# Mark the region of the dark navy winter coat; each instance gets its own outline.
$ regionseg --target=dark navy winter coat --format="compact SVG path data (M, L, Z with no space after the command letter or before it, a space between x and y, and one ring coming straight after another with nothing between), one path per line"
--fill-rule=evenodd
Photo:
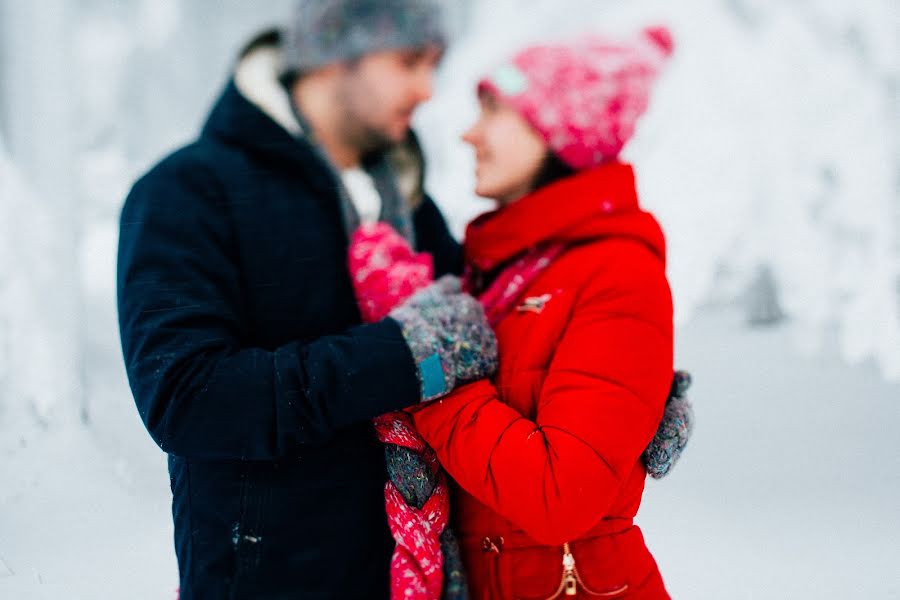
M340 211L335 178L310 145L294 137L243 96L232 81L218 101L198 141L167 157L136 183L123 208L118 263L118 302L121 337L128 376L140 415L153 438L168 455L182 598L388 598L391 541L383 505L383 487L387 477L382 449L374 435L370 418L418 402L419 386L414 361L394 320L362 326L346 266L347 238ZM426 196L413 214L419 249L434 253L437 273L460 271L461 253L434 204Z

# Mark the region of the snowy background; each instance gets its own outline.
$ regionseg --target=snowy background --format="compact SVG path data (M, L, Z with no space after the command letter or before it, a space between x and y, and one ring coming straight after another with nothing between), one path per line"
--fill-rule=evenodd
M900 598L900 454L893 440L900 415L900 14L894 0L457 0L450 11L458 36L439 73L437 97L416 116L430 162L428 186L459 234L466 221L486 206L471 195L473 158L458 137L475 115L473 80L520 44L589 30L625 32L654 21L671 25L679 49L626 156L636 165L644 204L658 215L668 234L678 322L677 364L694 372L698 428L685 457L670 479L649 483L639 521L675 598ZM116 331L114 277L118 211L131 182L157 159L196 134L245 40L262 26L277 24L288 12L291 1L191 0L0 0L0 598L171 598L177 584L165 460L141 426L125 380Z

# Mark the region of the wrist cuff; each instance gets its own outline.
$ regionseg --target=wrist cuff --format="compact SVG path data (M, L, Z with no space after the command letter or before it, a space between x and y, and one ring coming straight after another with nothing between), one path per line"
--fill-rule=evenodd
M422 400L430 400L445 395L448 391L446 380L444 374L440 357L438 353L434 353L418 364L419 374L422 387Z

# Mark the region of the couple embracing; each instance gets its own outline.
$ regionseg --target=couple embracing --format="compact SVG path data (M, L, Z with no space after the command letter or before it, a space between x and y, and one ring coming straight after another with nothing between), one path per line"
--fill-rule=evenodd
M482 111L463 138L476 152L476 194L494 200L497 208L469 223L462 245L452 237L437 206L422 188L424 159L409 125L414 109L432 95L432 79L448 40L436 0L300 0L284 30L262 33L247 46L197 140L164 159L135 184L122 211L118 266L119 323L126 367L139 413L154 440L168 454L181 598L422 599L668 598L661 576L634 520L648 475L663 476L690 436L689 376L673 371L672 301L665 273L665 242L657 221L639 205L632 168L618 159L674 46L664 27L620 36L591 36L525 48L484 75L475 91Z

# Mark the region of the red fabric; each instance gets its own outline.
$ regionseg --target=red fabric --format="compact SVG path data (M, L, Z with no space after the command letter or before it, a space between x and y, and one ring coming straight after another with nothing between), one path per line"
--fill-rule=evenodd
M426 462L436 475L437 483L431 496L420 509L408 505L401 494L389 480L385 487L385 503L389 526L396 543L391 563L391 596L393 600L407 599L438 600L441 596L443 581L443 556L440 545L440 537L449 520L449 495L447 482L433 452L416 432L408 415L402 412L382 416L375 420L377 434L380 441L410 448L424 455Z
M578 572L587 587L598 593L628 586L627 598L667 598L661 577L637 527L631 523L642 497L645 473L639 457L657 430L672 377L673 334L671 297L665 274L664 236L654 218L639 208L630 166L614 163L571 177L476 220L467 230L466 253L469 263L487 272L534 248L562 242L570 248L525 287L520 305L497 324L500 369L494 379L464 386L440 401L413 411L413 423L455 481L454 518L474 598L546 598L555 592L562 577L562 543L571 542Z
M497 279L479 298L481 303L485 310L485 316L491 326L495 327L515 308L515 304L520 300L526 286L532 282L565 248L562 244L551 244L545 248L532 250L528 252L503 271Z

